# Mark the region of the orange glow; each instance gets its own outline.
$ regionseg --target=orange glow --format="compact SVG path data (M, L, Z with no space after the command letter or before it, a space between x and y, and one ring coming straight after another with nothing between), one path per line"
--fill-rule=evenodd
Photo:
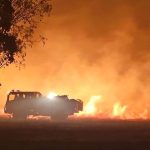
M39 33L47 38L45 46L40 43L35 43L32 48L28 47L26 50L27 54L26 61L25 60L26 66L21 68L21 71L13 65L0 70L0 82L3 86L0 86L0 108L3 109L6 101L6 93L11 90L34 91L38 91L45 95L49 94L49 89L53 89L57 93L61 93L67 95L72 98L78 98L84 101L84 111L77 115L78 118L87 117L118 119L150 119L150 41L150 28L147 23L149 8L143 6L149 6L150 1L121 1L93 0L80 1L74 0L54 0L51 17L45 20L44 24L40 25L38 31Z

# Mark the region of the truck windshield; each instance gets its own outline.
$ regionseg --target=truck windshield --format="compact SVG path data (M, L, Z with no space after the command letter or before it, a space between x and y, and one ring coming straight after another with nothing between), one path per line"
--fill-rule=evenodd
M9 101L20 100L26 100L37 99L41 97L42 96L38 93L10 93L8 96L7 100Z
M8 100L11 101L13 101L15 99L16 95L12 94L8 96Z

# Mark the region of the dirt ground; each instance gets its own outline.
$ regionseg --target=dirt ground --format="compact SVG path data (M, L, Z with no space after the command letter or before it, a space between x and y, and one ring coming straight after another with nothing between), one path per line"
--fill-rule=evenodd
M80 149L91 150L95 149L100 150L105 150L109 149L114 150L128 150L130 149L135 150L139 150L139 149L143 150L147 149L150 150L150 121L128 121L96 120L75 120L64 122L53 122L49 120L30 120L23 122L19 121L19 122L12 121L7 119L5 121L4 119L0 121L0 150L4 150L9 149L14 150L26 150L24 149L32 150L36 149L37 150L43 150L47 149L52 150L58 149L69 150L76 150Z

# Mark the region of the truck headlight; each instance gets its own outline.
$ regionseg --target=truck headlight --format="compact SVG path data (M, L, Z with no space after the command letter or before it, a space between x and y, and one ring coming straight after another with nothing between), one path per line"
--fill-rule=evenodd
M47 98L51 100L54 100L57 95L55 92L50 92L49 94L48 92Z

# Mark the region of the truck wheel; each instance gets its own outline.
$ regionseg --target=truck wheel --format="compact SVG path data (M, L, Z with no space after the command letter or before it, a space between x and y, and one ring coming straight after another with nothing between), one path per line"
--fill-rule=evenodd
M56 121L65 121L68 117L68 115L62 114L56 114L58 115L53 115L49 116L51 117L51 120Z
M27 115L25 114L23 114L13 113L12 119L17 120L26 120L27 119Z

